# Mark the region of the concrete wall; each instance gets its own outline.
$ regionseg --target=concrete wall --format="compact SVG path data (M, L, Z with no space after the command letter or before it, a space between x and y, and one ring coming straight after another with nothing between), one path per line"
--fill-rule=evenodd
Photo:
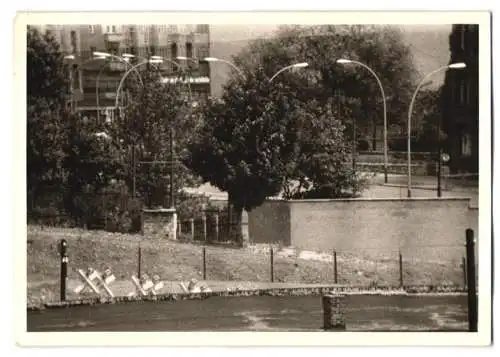
M286 246L291 245L290 218L290 210L289 203L285 201L275 201L271 200L266 202L261 206L248 213L248 232L250 240L250 243L271 243L276 244L280 243Z
M370 199L281 201L277 202L269 201L249 214L249 234L251 243L284 242L300 249L319 251L330 251L334 249L338 251L368 254L382 253L394 256L400 249L407 258L424 256L428 259L457 259L464 255L465 230L472 227L477 233L478 211L469 209L469 199L426 199L414 198L412 199ZM285 228L289 222L289 237Z

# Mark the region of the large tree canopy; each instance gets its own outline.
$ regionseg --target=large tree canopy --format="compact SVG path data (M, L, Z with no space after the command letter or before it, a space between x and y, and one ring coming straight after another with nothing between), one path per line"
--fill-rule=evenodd
M50 34L41 35L36 29L28 28L27 35L27 188L30 200L27 207L31 208L36 202L42 192L47 193L62 184L64 180L63 160L64 156L64 146L66 141L65 128L65 123L68 118L65 108L65 101L67 93L67 77L64 71L63 57L59 50L59 45Z
M259 205L268 197L284 191L285 197L341 197L347 191L357 191L359 181L347 164L354 123L379 125L383 121L381 92L376 80L368 70L353 64L343 66L336 62L340 57L359 61L371 67L381 80L387 96L390 122L396 124L401 120L413 80L414 72L409 50L404 44L399 31L386 27L348 26L289 26L281 29L275 38L256 40L232 60L241 71L234 70L221 99L210 102L202 112L204 127L190 147L191 155L188 165L205 180L228 193L230 205L234 206L236 223L240 222L242 209L249 210ZM270 83L272 76L288 65L307 61L308 68L284 70Z

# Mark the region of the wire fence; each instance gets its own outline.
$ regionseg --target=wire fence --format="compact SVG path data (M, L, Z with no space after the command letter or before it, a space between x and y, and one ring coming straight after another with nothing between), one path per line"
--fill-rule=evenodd
M79 281L78 270L92 268L102 272L110 268L118 281L130 282L133 276L156 276L172 284L169 292L180 292L178 282L187 282L193 279L204 281L213 289L225 289L231 287L265 287L270 283L305 284L341 284L355 287L393 289L421 287L427 289L450 288L454 290L465 289L467 282L465 245L446 245L408 246L403 249L391 249L386 247L359 249L332 249L328 251L316 252L275 245L257 244L243 248L203 244L187 244L158 239L137 240L137 236L89 232L84 230L72 236L60 229L44 229L43 234L47 237L28 240L28 282L53 281L56 289L60 273L58 265L58 245L62 237L68 241L68 278L72 281ZM120 283L115 283L116 289L121 290ZM196 233L194 238L201 240L200 236Z

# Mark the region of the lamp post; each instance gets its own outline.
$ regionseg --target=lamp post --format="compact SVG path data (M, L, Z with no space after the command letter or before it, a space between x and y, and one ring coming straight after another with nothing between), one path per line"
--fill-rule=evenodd
M338 59L335 63L344 64L350 64L352 63L361 66L369 71L375 78L378 84L381 91L383 101L384 129L384 182L388 184L388 154L387 131L387 115L386 98L384 90L381 81L375 72L368 66L358 61L347 59Z
M155 63L153 64L160 64L166 61L171 63L175 65L180 68L181 66L178 62L159 56L151 56L150 59L145 59L141 62L131 67L122 77L118 86L115 99L115 107L118 108L118 102L121 89L126 78L131 72L133 70L137 70L137 66L138 67L145 64ZM173 127L170 130L170 149L171 159L170 165L171 169L170 176L170 203L172 207L174 203L173 182L174 167L173 162L174 161L173 156ZM135 197L136 175L136 167L135 148L134 144L133 155L133 193ZM188 85L189 97L191 100L191 86L188 80ZM134 56L130 54L124 54L124 56L128 58L132 58Z
M407 133L407 160L408 170L407 197L411 199L411 117L415 100L418 92L428 78L440 71L447 69L462 69L466 67L466 64L462 62L458 62L443 66L425 75L418 85L412 97L409 108L408 112ZM438 191L438 195L440 195L440 187L439 187ZM440 186L440 176L438 184ZM438 176L442 175L439 171ZM439 157L439 162L441 161L441 157ZM440 153L437 154L440 156ZM440 169L437 170L440 171Z

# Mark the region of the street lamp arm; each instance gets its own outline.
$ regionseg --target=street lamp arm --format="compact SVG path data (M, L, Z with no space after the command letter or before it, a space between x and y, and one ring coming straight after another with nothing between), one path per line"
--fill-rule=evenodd
M274 74L269 80L269 82L272 82L274 78L275 78L281 73L289 69L293 68L297 66L296 64L291 64L293 65L289 65L285 67L284 67Z
M145 60L133 66L125 72L121 79L117 88L115 99L115 108L118 108L119 93L120 93L122 87L124 82L127 77L133 70L137 71L137 68L142 65L146 64L150 61L146 60ZM141 85L143 85L142 79L141 81Z
M445 65L431 72L424 76L417 86L414 92L410 103L408 112L407 129L407 150L408 178L407 189L409 199L411 196L411 118L413 110L414 103L417 95L420 89L429 77L430 77L436 73L445 69L449 68L449 65Z
M226 63L227 64L234 68L242 77L244 79L246 79L246 77L242 70L233 63L227 60L223 59L217 59L217 61Z
M387 108L386 97L384 89L381 81L377 74L368 66L361 62L354 60L349 60L344 63L353 63L359 65L364 68L368 70L373 76L376 80L380 89L382 96L383 101L383 105L384 137L384 182L387 183L388 181L388 139L387 134L388 136L387 129Z

